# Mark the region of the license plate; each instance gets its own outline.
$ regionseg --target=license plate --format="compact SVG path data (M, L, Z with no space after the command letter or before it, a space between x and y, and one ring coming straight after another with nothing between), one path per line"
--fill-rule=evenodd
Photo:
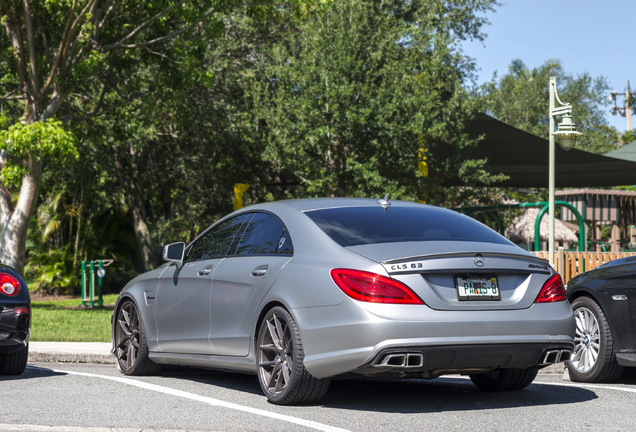
M473 275L455 276L456 286L459 300L499 300L501 299L497 276Z

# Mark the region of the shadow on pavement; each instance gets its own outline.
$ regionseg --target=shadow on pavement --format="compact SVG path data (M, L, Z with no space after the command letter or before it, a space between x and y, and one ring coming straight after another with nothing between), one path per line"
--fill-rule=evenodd
M323 403L325 407L353 410L393 413L411 413L444 412L479 410L494 410L505 408L571 404L597 399L597 395L591 390L579 388L559 386L542 383L535 383L524 389L518 391L498 392L485 392L476 388L469 379L450 377L442 377L432 381L418 380L388 381L334 381Z
M599 398L592 389L535 382L523 390L504 392L486 392L477 389L469 379L453 376L448 376L432 380L377 381L373 380L334 380L325 398L316 405L338 409L388 413L464 412L474 410L497 410L502 408L533 407L574 404ZM263 397L256 375L171 366L155 376L161 378L185 380L220 387ZM11 377L0 377L0 382L66 375L46 368L29 366L22 375ZM628 384L636 382L636 374L627 374L621 382Z
M540 383L535 383L520 391L504 392L485 392L477 389L469 379L454 377L442 377L432 381L421 380L382 381L366 380L334 380L325 398L318 404L330 408L392 413L415 413L463 411L520 407L571 404L597 399L597 396L593 390ZM256 376L254 375L171 366L166 368L158 377L181 379L261 396L264 398Z
M25 370L21 375L11 376L0 376L0 382L5 381L12 381L28 379L39 378L43 378L47 377L56 376L66 375L65 373L57 372L50 369L30 366L28 366Z

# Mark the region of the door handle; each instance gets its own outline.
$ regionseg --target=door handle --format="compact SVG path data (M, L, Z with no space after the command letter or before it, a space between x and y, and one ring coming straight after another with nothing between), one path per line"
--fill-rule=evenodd
M265 275L268 269L268 265L266 263L265 265L261 265L255 268L251 271L251 274L256 277L263 276Z
M212 268L203 268L198 271L198 275L201 276L206 276L210 274L212 270Z

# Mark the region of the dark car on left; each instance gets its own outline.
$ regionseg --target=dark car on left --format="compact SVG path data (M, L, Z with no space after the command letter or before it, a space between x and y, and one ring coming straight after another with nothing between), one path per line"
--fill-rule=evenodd
M0 375L20 375L25 369L27 363L30 334L31 302L27 285L23 278L11 267L0 264Z

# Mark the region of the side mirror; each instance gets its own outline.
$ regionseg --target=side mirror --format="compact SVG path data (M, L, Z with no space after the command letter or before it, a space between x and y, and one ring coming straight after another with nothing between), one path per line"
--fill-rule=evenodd
M163 250L163 259L167 261L175 263L178 270L183 266L183 262L185 249L185 242L179 242L171 244L165 246Z

